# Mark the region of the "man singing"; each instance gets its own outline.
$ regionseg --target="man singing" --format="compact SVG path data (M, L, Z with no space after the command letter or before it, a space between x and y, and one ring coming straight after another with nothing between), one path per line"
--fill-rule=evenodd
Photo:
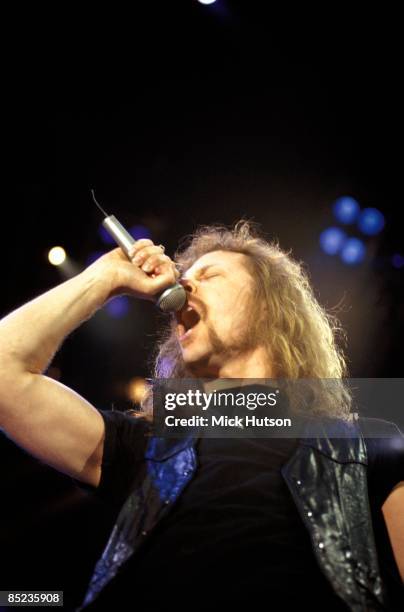
M0 426L12 440L37 458L77 480L117 509L117 520L95 571L80 609L156 610L163 607L227 609L234 604L278 610L298 609L371 611L400 609L404 571L404 437L394 424L380 421L387 433L382 439L362 436L358 424L350 419L351 398L341 379L346 375L344 355L337 345L337 321L321 308L301 266L277 246L260 238L246 221L230 229L219 226L201 227L173 261L149 240L138 240L132 249L130 262L120 249L114 249L77 275L8 315L0 323ZM180 279L189 297L182 310L172 315L156 349L154 377L171 379L338 379L341 384L324 389L305 410L352 429L352 438L318 437L265 439L191 437L167 440L151 435L150 402L146 400L143 415L97 410L71 389L43 375L63 340L110 299L122 293L149 300Z

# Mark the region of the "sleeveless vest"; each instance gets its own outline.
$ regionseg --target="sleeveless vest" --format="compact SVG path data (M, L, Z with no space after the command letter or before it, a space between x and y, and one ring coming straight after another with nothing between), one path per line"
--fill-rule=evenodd
M365 443L357 422L347 423L330 419L328 426L309 423L297 449L280 470L310 536L314 553L320 567L335 591L353 612L375 612L384 609L384 597L371 519L367 485L367 455ZM121 566L136 552L158 523L170 510L171 506L195 475L197 464L195 444L197 436L180 439L150 438L145 456L146 464L145 476L140 485L129 495L120 512L102 556L97 563L83 603L79 610L94 601L104 587L118 573Z

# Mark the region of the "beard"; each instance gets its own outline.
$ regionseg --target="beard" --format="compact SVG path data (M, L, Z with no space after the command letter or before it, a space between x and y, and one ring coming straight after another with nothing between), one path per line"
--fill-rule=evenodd
M207 330L209 349L209 354L193 362L186 365L186 369L191 376L202 377L210 370L209 366L213 355L213 361L223 363L228 360L256 348L256 339L247 326L241 324L237 329L233 328L229 337L224 340L219 336L214 327L206 318L204 322Z
M240 319L243 321L239 323L238 327L234 326L231 330L229 339L222 340L219 336L210 320L205 304L197 297L193 296L192 300L196 305L199 311L201 319L206 326L209 342L213 353L221 355L235 355L256 348L257 333L248 329L248 323L249 319L248 314L252 307L252 303L249 299L244 305Z
M253 336L248 329L240 327L236 330L232 329L232 335L226 340L222 340L218 335L213 326L209 325L207 327L209 340L213 353L225 356L234 356L255 348L255 342L253 342Z

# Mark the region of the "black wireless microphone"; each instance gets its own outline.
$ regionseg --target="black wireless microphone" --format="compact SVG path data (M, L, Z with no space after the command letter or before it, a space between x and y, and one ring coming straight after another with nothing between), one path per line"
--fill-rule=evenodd
M108 215L103 209L97 201L95 197L94 190L91 190L92 196L95 203L105 217L102 224L116 242L122 249L129 259L129 249L135 244L135 240L116 218L114 215ZM182 285L176 283L163 291L156 299L156 305L162 312L167 313L177 311L181 309L185 303L186 299L186 293Z

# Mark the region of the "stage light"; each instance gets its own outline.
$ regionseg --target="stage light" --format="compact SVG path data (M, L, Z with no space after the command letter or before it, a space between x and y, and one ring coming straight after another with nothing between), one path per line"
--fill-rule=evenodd
M320 244L323 251L330 255L335 255L340 251L344 244L346 239L346 235L344 231L337 227L329 227L320 234Z
M202 4L207 5L213 4L216 0L198 0L198 2Z
M333 211L335 216L338 221L344 224L350 224L354 223L357 219L360 212L360 207L357 201L353 198L349 196L345 196L337 199L333 206Z
M57 246L50 249L48 253L48 259L51 264L55 266L58 266L64 263L66 259L66 254L65 250L61 247Z
M142 225L133 225L129 230L129 232L134 239L137 240L144 238L148 238L149 239L151 238L151 234L150 230L146 227Z
M143 378L139 377L135 377L128 383L127 388L127 395L130 400L135 403L140 404L143 399L144 398L148 388L147 381Z
M341 250L340 255L343 262L349 265L355 265L360 263L364 260L366 252L366 247L362 240L352 237L346 240Z
M381 232L385 224L385 220L383 215L378 209L374 208L365 208L361 213L358 222L358 226L362 233L366 235L375 235Z
M124 316L128 313L130 306L129 300L127 296L121 296L114 298L106 304L105 308L109 315L114 318L120 318Z
M404 267L404 256L398 253L397 253L392 256L392 264L395 268L399 269Z

